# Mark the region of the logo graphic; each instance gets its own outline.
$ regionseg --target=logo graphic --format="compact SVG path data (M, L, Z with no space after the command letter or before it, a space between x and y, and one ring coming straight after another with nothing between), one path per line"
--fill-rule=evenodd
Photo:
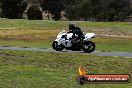
M95 75L91 74L86 74L86 73L85 69L80 66L78 70L79 70L79 74L77 78L77 82L80 84L91 83L130 83L130 75L126 74L93 74Z

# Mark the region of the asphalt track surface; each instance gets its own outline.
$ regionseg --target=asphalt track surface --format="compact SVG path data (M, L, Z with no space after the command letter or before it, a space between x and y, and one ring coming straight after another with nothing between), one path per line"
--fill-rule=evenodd
M60 51L56 51L52 49L44 48L37 48L23 47L19 47L5 46L0 46L0 49L3 50L14 50L27 51L34 51L47 52L54 52L63 53L61 52L66 53L77 53L91 55L89 54L100 56L108 56L119 57L132 58L132 52L105 52L95 51L91 53L85 53L82 51L74 51L66 50Z

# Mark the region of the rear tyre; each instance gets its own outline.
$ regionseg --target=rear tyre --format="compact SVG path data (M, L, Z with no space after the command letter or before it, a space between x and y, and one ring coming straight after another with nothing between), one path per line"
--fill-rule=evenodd
M94 51L95 49L95 43L91 41L86 41L88 42L84 42L84 44L82 50L87 53L90 53Z
M59 46L57 41L54 41L52 45L53 49L57 51L61 51L65 48L64 47L61 43Z

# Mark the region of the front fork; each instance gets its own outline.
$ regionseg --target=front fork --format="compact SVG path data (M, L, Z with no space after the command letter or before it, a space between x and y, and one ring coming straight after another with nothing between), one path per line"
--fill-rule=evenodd
M58 42L58 46L61 45L60 39L56 39L55 41Z

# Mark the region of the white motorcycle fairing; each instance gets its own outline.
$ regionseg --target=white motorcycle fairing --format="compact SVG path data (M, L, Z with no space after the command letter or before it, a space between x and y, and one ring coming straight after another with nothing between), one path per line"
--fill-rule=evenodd
M62 31L57 35L57 39L54 41L58 42L58 46L59 45L63 44L65 47L71 47L72 45L70 40L68 39L72 38L73 33L66 33L66 31L64 30ZM62 36L66 36L66 38L62 38Z
M77 41L76 44L73 44L72 41L73 33L67 33L67 32L63 30L64 31L62 31L58 34L56 39L55 40L52 44L53 49L57 51L62 51L64 48L68 50L82 50L87 53L90 53L94 51L95 49L95 43L91 41L90 40L90 39L95 37L95 33L89 33L83 34L84 38ZM78 35L75 35L75 37L78 37Z
M84 40L88 40L95 37L95 33L87 33L86 35L85 33L85 37Z

